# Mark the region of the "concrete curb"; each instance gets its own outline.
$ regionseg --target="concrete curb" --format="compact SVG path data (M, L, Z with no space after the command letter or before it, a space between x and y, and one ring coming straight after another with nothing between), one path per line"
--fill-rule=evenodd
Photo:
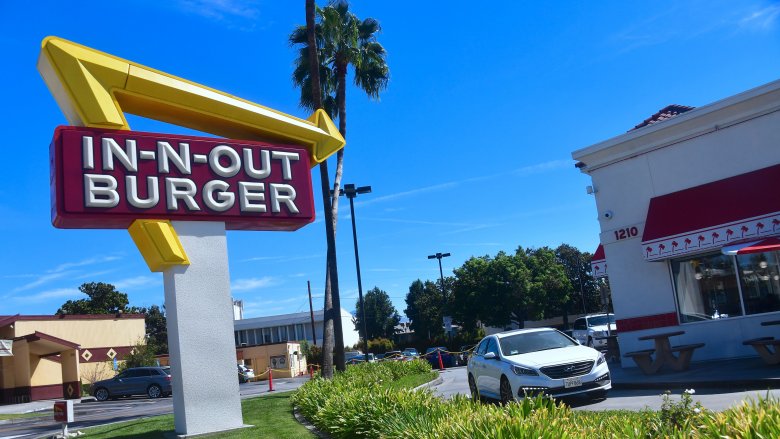
M417 391L423 389L437 386L443 383L443 378L440 376L428 382L414 388L413 391Z
M324 439L330 439L330 436L326 433L321 431L315 426L308 421L299 411L298 407L293 407L293 414L296 420L302 425L310 432L319 438Z
M688 381L684 382L676 381L652 382L626 382L620 383L612 381L612 389L621 390L653 390L692 389L698 389L702 388L713 389L742 390L752 390L775 389L780 388L780 379L747 379L749 380L713 381Z

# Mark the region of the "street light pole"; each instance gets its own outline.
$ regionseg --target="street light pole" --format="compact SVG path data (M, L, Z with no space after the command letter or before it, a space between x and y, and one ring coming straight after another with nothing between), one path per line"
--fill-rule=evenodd
M443 291L444 286L443 273L441 260L442 258L451 256L451 254L449 253L443 253L437 252L436 254L428 256L428 259L438 259L438 261L440 272L440 279L442 291Z
M369 362L367 324L365 314L365 308L362 291L362 283L359 259L358 244L356 232L356 226L353 200L358 194L371 193L371 186L365 186L356 188L354 184L345 184L340 194L349 198L353 236L358 288L363 333L364 345L365 363Z
M447 300L446 294L444 290L444 283L442 266L441 259L452 255L449 253L443 253L437 252L436 254L428 256L428 259L438 259L438 263L440 271L440 286L443 298L446 306Z

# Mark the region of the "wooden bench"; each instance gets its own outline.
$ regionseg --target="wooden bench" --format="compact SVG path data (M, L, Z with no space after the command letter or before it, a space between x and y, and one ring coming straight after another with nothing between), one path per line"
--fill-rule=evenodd
M772 365L780 364L780 340L777 340L770 336L767 336L744 341L742 345L749 345L753 347L767 364Z
M660 367L660 362L653 362L651 355L655 353L655 349L644 349L646 350L641 350L624 353L623 357L632 358L643 373L648 374L652 374L656 372Z
M687 370L689 366L692 356L694 350L705 346L705 343L696 343L694 344L690 344L674 346L670 349L670 352L678 354L676 361L669 361L668 364L673 369L679 371Z

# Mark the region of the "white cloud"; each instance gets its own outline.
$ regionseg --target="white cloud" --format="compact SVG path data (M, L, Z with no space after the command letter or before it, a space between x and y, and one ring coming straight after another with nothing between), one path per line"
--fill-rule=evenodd
M62 264L49 271L55 273L65 271L73 268L85 266L92 265L99 263L109 262L120 259L119 257L115 256L105 256L107 257L94 258L86 259L81 261Z
M250 31L255 28L256 22L260 15L260 9L257 1L251 0L179 0L175 3L182 11L192 14L199 15L207 19L222 23L229 27L244 31Z
M51 272L44 274L36 276L38 277L33 281L28 283L14 289L13 292L19 292L29 290L37 287L54 280L62 278L73 273L70 272L58 272L52 273Z
M526 166L512 170L498 173L472 177L454 181L440 183L396 193L378 197L373 197L367 200L355 202L355 206L364 206L407 197L414 196L424 193L432 192L450 189L458 187L460 184L488 180L511 175L520 177L558 170L569 166L573 166L573 161L568 160L554 160ZM391 209L400 210L405 208L396 206Z
M12 291L17 292L29 290L58 279L61 279L70 276L77 278L83 278L83 273L78 270L73 270L82 267L96 265L114 261L120 259L117 255L91 258L75 262L70 262L61 264L52 269L48 270L44 273L30 276L36 278L33 281L18 287Z
M116 289L121 291L124 290L153 285L158 285L162 283L161 277L155 276L147 275L145 276L139 276L117 280L112 283L116 288Z
M756 11L752 12L740 19L739 26L744 29L747 29L763 31L774 29L775 25L780 14L780 5L775 4Z
M14 298L15 301L25 303L40 303L52 299L71 298L75 298L80 295L84 295L78 289L72 288L61 288L59 289L53 289L30 295L19 296Z
M274 285L277 283L275 279L271 277L266 276L261 278L252 278L238 279L231 282L231 289L233 292L246 291L254 290Z

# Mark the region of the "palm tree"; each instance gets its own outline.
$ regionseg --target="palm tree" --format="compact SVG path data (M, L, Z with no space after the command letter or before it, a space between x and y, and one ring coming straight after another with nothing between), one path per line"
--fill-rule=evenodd
M386 53L381 44L376 41L376 35L381 29L379 22L371 17L362 21L349 11L348 1L338 0L323 8L315 8L320 21L312 26L310 11L315 7L313 0L307 0L307 26L298 26L289 37L290 45L297 46L299 51L292 77L294 84L301 89L300 105L312 111L322 107L333 119L338 118L340 134L346 139L346 82L349 66L353 67L354 83L371 98L378 99L379 93L388 86L389 70L385 61ZM335 236L337 225L338 201L343 168L344 149L337 152L337 164L332 194L328 200L327 165L324 161L320 168L322 182L328 250L325 293L325 330L323 334L323 366L328 366L330 324L333 322L334 345L336 353L335 363L338 369L343 370L343 334L340 319L340 303L335 253ZM317 46L317 51L309 51L313 43ZM315 62L319 68L312 68ZM324 367L323 375L328 376Z

